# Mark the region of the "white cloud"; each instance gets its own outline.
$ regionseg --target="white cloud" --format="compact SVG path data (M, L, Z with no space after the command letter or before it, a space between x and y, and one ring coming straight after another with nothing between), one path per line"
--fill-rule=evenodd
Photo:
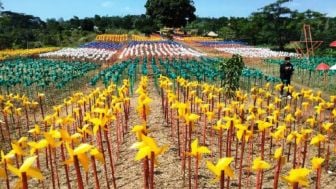
M125 7L124 9L127 11L131 10L130 9L130 7Z
M112 1L105 1L101 3L101 6L105 8L112 7L113 3Z

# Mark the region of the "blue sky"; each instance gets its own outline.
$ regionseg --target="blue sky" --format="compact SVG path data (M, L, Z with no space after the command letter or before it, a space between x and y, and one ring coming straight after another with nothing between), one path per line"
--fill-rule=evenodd
M42 19L51 18L61 18L68 19L76 15L81 18L94 16L96 14L103 16L113 16L118 15L122 16L130 14L140 14L145 13L144 5L147 0L1 0L3 3L6 11L7 10L26 13L41 17ZM266 5L275 1L276 0L194 0L197 11L196 10L196 15L204 17L237 16L249 16L250 13ZM336 0L294 0L287 6L300 11L310 9L325 13L329 16L336 16Z

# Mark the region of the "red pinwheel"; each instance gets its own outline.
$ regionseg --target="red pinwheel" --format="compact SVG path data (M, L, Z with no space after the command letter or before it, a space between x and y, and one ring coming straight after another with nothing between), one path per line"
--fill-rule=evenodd
M324 63L320 63L316 68L316 70L320 71L324 71L329 70L330 66Z
M316 68L316 70L320 71L324 71L324 82L326 85L327 79L327 73L330 67L330 66L324 63L320 63Z
M332 41L334 42L331 42L329 46L332 47L336 47L336 41Z

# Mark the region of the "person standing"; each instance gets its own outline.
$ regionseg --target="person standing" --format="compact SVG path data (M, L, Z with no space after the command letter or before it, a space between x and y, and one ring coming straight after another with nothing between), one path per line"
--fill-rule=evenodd
M283 85L280 92L282 97L283 95L283 93L284 87L290 85L291 81L291 78L293 74L294 70L294 68L290 61L290 57L285 57L285 61L280 65L280 78L283 84ZM291 96L291 95L289 91L287 91L287 95L286 95L290 100Z

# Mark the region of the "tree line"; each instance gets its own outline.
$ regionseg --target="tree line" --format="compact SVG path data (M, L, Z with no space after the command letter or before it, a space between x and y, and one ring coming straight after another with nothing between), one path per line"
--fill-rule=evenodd
M167 6L160 1L156 0L148 0L145 6L147 10L146 14L140 15L128 15L123 17L117 16L102 16L96 15L90 18L82 18L74 17L68 20L61 19L48 19L44 21L36 16L2 10L0 18L0 49L11 48L27 48L46 46L75 46L81 43L93 40L96 34L103 33L143 33L148 34L159 31L163 26L174 27L181 27L184 31L197 35L205 35L210 31L217 32L221 38L226 39L242 40L252 45L262 45L271 46L282 50L291 48L288 42L303 39L303 35L302 30L303 24L310 24L312 29L313 39L325 41L321 48L323 53L327 51L333 53L335 52L327 47L331 41L336 40L336 17L329 17L322 13L311 10L300 12L289 8L285 5L291 0L278 0L257 10L247 17L230 17L208 18L196 17L194 13L196 9L193 5L193 1L187 0L167 0L175 3L167 3Z

